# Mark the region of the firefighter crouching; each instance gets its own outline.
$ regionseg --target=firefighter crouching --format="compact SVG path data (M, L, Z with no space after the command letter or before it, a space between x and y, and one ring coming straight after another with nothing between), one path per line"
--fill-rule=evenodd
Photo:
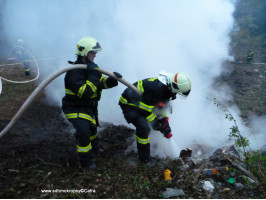
M132 123L136 128L136 138L139 160L144 163L148 163L152 160L150 156L150 146L149 135L151 130L149 124L155 130L160 131L167 139L172 137L171 130L166 113L162 116L158 116L154 111L155 107L162 106L169 103L170 100L174 100L177 94L187 97L189 95L191 88L191 84L190 79L186 73L180 72L181 73L171 74L163 78L149 78L139 81L134 84L142 94L141 96L135 93L132 89L128 88L123 92L119 102L119 104L123 112L125 118L128 123Z
M67 72L64 79L65 85L65 95L62 100L62 109L65 114L67 119L71 122L76 130L75 136L76 140L77 150L80 162L82 168L91 169L95 169L94 156L95 153L100 150L97 137L98 115L98 102L101 97L102 89L111 88L118 85L118 81L111 77L106 78L98 69L98 66L93 62L97 52L101 51L102 49L97 40L91 37L84 37L78 42L76 50L77 59L74 63L69 61L70 64L87 64L87 69L76 69Z

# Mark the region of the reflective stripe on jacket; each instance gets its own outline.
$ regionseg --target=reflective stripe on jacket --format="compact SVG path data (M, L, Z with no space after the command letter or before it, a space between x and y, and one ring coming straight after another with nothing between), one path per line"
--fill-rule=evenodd
M86 69L73 69L75 70L68 71L65 76L64 80L65 84L65 95L63 99L62 100L62 108L65 113L69 113L68 108L71 107L72 112L74 107L75 108L79 108L77 110L78 113L80 110L88 109L97 108L98 104L99 99L100 100L102 92L102 89L105 89L113 87L112 85L108 85L107 78L103 75L101 76L96 84L90 80L89 79L88 73ZM83 63L77 62L75 63L77 64L81 64Z
M143 117L144 115L149 122L153 121L156 117L155 113L153 112L154 106L158 104L160 102L165 102L169 101L172 95L170 91L167 87L167 86L162 83L157 79L159 78L149 78L142 80L138 81L134 84L142 94L141 97L128 87L122 94L119 103L125 105L132 106L140 110L143 115Z

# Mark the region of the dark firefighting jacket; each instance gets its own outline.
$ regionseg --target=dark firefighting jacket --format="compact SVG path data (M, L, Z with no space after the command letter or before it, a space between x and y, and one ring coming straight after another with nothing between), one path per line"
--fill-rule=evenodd
M91 124L98 125L98 102L101 97L102 89L106 89L118 85L113 83L113 81L109 81L111 77L106 78L102 74L98 81L98 84L94 84L89 78L88 73L86 69L76 69L67 72L64 79L65 85L65 95L62 100L62 109L68 119L78 118L82 118L91 121ZM75 62L77 63L74 64L84 64Z
M165 103L170 101L170 98L174 96L173 95L166 85L165 85L156 78L148 78L134 83L133 85L137 87L138 89L142 94L140 97L137 93L132 90L133 89L128 88L122 93L119 104L122 106L131 106L139 110L146 119L150 122L151 122L156 118L156 114L154 112L154 108L157 104L161 102Z
M17 62L18 61L23 63L25 68L25 72L31 73L30 72L30 63L31 63L29 51L27 51L24 47L20 46L15 46L15 48L14 48L12 53L16 55Z
M11 52L11 55L14 55L16 57L17 61L23 62L25 65L25 63L29 63L31 62L30 57L29 51L28 51L22 46L18 46L16 45Z
M247 54L247 58L251 58L249 59L253 58L255 53L253 51L249 51Z

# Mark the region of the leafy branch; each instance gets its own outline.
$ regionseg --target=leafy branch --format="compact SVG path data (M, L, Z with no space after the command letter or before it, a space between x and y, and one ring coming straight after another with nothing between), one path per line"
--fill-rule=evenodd
M229 140L234 140L235 142L236 147L238 147L241 151L241 147L242 148L245 158L246 162L248 158L247 147L249 147L250 142L249 141L247 138L241 135L239 128L235 119L232 114L225 105L217 101L216 98L211 99L209 98L206 99L213 101L216 106L221 108L225 112L225 119L229 119L228 120L233 122L233 126L229 129L231 130L229 134Z

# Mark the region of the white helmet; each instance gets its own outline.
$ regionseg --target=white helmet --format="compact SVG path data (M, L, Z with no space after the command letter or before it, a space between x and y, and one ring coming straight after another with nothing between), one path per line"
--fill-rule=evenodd
M17 44L18 46L22 46L23 44L23 40L22 39L18 39Z
M88 52L91 51L97 52L102 50L101 46L99 44L96 39L95 39L91 37L85 37L83 38L79 41L77 45L76 52L76 53L74 54L79 55L84 57L87 56Z
M186 73L182 72L181 72L174 74L170 74L168 77L168 84L170 87L172 93L176 93L186 97L187 96L188 96L191 90L191 82L189 77Z

